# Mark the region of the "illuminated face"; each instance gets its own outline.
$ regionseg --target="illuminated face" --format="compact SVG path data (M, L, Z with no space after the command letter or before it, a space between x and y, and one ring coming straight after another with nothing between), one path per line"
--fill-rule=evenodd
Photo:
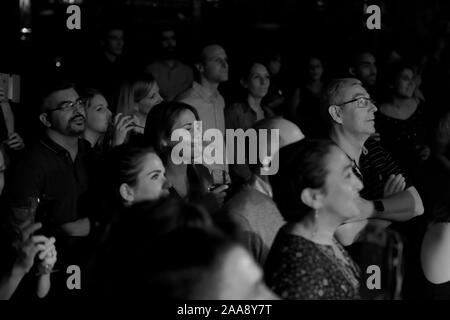
M146 97L145 97L137 103L137 106L139 113L146 115L147 115L154 106L162 102L163 100L159 92L159 87L156 81L151 84L151 88L149 92Z
M225 50L221 47L217 45L213 45L205 48L203 52L204 60L200 67L200 72L204 78L211 82L220 83L228 80L228 59Z
M343 100L340 103L360 98L359 100L348 103L339 107L341 112L341 117L342 125L346 131L359 135L363 134L368 135L375 133L375 113L377 109L375 105L370 102L370 97L366 90L361 85L355 85L344 89L346 90L343 96Z
M323 208L328 212L334 213L339 216L344 220L354 218L359 216L360 212L357 202L359 199L359 192L363 187L362 183L355 175L353 171L353 165L344 152L337 147L332 147L325 160L326 162L327 174L324 189Z
M112 114L108 107L108 104L105 98L101 95L95 95L90 101L89 105L86 111L87 119L86 128L98 133L104 133L108 130L109 122L110 124Z
M144 201L153 201L168 196L170 185L165 175L165 169L159 156L152 152L150 152L143 158L140 171L137 176L137 183L133 186L129 186L131 190L131 197L128 201L134 203Z
M270 83L270 78L269 73L267 69L263 64L255 63L250 70L250 72L244 84L244 86L248 91L251 96L258 98L263 98L267 94Z
M58 132L63 135L68 136L78 136L84 133L86 121L86 114L84 106L77 93L72 87L68 89L62 90L53 93L45 100L46 108L47 118L50 123L49 127L53 130Z

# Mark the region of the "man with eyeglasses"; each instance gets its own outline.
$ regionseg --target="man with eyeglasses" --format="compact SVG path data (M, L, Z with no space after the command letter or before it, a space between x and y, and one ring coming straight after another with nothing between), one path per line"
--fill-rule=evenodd
M334 79L325 90L321 100L322 113L330 126L329 136L354 164L354 173L363 181L364 188L360 193L362 198L361 203L362 213L361 220L348 223L341 226L337 235L343 244L347 245L368 236L369 230L386 228L392 222L402 222L423 214L424 209L420 195L409 179L390 155L372 136L375 132L375 113L377 109L374 103L360 81L354 78Z
M55 236L58 247L60 266L65 270L64 263L71 264L79 264L79 255L83 253L83 246L90 231L90 221L86 210L88 206L82 200L87 197L88 185L88 168L90 156L90 149L87 141L80 138L85 128L86 116L84 105L73 85L69 83L56 83L43 92L39 119L44 128L44 133L39 142L26 151L23 157L12 170L9 194L12 208L15 213L26 212L28 214L14 217L17 223L22 223L28 220L34 220L42 222L44 235ZM15 208L27 208L31 198L38 202L38 211L28 210L15 210Z

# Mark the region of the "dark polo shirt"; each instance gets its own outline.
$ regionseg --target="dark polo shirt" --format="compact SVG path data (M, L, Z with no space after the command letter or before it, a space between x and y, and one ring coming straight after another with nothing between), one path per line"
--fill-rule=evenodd
M66 223L74 221L87 214L82 212L83 198L87 196L88 186L88 167L91 155L89 143L85 140L79 138L79 148L75 161L72 160L69 152L46 136L25 152L24 156L13 169L11 176L9 195L14 206L26 204L29 197L39 197L41 206L45 207L45 218L37 217L37 221L41 218L47 226L56 227Z

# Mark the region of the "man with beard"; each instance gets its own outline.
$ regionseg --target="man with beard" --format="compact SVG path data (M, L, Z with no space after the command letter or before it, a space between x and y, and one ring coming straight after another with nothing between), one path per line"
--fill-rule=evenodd
M177 59L177 52L176 47L177 43L175 31L169 28L161 30L160 37L160 50L161 50L159 59L150 64L145 68L145 72L153 75L157 82L160 89L160 93L165 101L172 101L179 94L190 88L193 82L193 72L191 68Z
M349 74L354 77L361 81L365 89L366 89L373 99L377 100L379 97L380 99L377 84L377 77L378 71L375 56L370 52L365 50L361 50L353 55L353 58L349 67Z
M49 87L42 95L39 119L44 128L44 133L39 142L27 149L24 156L12 170L8 194L14 217L14 222L20 225L30 220L42 223L43 227L39 232L47 236L54 236L58 244L59 262L57 268L65 271L67 266L71 264L80 264L86 254L87 237L90 233L91 225L83 199L87 197L88 185L88 166L90 157L89 142L80 138L85 128L86 116L83 102L72 84L60 82Z

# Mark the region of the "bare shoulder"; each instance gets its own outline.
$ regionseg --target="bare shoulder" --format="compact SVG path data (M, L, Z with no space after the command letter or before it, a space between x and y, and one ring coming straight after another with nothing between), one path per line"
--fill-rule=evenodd
M421 264L425 277L431 282L436 284L450 281L450 252L448 248L450 244L450 223L436 223L430 226L425 234L422 244L421 253Z

